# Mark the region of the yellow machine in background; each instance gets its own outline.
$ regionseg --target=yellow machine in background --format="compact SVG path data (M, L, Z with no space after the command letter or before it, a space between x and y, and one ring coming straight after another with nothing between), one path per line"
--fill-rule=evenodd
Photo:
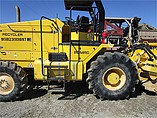
M86 80L89 85L89 89L91 90L102 99L106 98L110 100L124 99L131 94L139 80L151 91L157 91L157 56L157 45L151 45L138 42L137 36L131 33L137 31L137 24L139 21L137 18L127 19L129 30L127 37L123 37L116 39L118 43L113 43L104 31L105 12L101 1L90 1L84 2L69 1L65 0L65 6L67 10L70 10L70 17L66 17L67 21L66 23L58 19L50 19L43 16L40 20L5 24L0 24L0 101L6 101L15 100L21 96L26 90L29 75L33 75L35 80L40 80L48 83L48 89L50 89L54 92L65 92L65 88L66 82L73 81L82 81L84 74L88 73L88 76ZM72 18L72 11L75 10L88 11L91 15L91 20L87 17L78 15L76 22ZM50 83L52 81L61 83L61 87L51 88ZM96 7L92 7L94 2L96 3ZM125 20L119 19L123 22Z

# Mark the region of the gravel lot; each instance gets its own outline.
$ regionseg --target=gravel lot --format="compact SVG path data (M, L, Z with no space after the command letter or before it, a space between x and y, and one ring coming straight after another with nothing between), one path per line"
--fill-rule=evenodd
M130 99L121 100L117 101L112 101L106 100L102 101L91 94L88 90L86 85L81 83L69 83L67 86L66 93L52 94L45 89L45 85L37 89L36 87L32 88L30 88L27 92L21 99L14 102L0 102L0 117L3 118L63 118L61 117L70 118L109 118L107 117L114 118L123 117L132 118L136 117L145 118L157 118L157 96L149 92L144 91L141 87L138 87L136 92L134 93Z

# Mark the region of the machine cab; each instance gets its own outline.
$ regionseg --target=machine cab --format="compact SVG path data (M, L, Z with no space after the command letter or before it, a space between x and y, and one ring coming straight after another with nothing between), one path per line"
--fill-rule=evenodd
M102 31L103 33L104 25L104 8L100 9L102 7L103 7L101 2L99 1L95 1L96 5L96 7L93 6L94 1L79 1L79 2L76 0L75 1L73 0L72 1L64 0L66 10L70 10L70 15L69 17L65 17L66 21L65 24L66 24L63 28L63 42L68 42L70 41L66 39L68 38L73 42L94 42L92 41L100 42L101 36ZM81 11L85 11L90 15L85 16L84 13L82 16L81 13L80 15ZM76 11L79 11L79 14L77 14L76 16ZM77 18L74 18L75 17Z

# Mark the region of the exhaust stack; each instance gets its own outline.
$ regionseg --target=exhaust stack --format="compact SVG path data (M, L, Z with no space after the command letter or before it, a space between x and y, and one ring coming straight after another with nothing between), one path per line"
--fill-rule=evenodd
M15 6L16 10L16 22L20 22L20 8L17 6Z

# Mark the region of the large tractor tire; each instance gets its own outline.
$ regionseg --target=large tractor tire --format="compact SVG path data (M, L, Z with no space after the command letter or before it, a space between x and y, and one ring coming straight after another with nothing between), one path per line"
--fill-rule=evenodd
M26 91L27 87L27 78L25 73L23 69L15 63L7 61L0 61L0 101L13 101L17 99L22 96L22 94Z
M106 99L111 100L116 100L123 99L129 97L130 93L135 90L135 85L138 81L138 75L137 71L136 66L129 57L121 53L117 52L111 53L112 52L107 52L102 55L98 56L96 60L92 62L89 70L88 71L88 75L87 82L89 85L89 89L92 90L95 95L99 96L102 100Z

